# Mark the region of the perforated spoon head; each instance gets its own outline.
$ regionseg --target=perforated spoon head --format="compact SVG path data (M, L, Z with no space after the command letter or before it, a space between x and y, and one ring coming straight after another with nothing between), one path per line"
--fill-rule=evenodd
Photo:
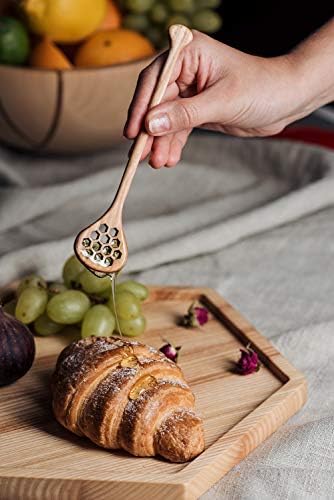
M113 217L113 213L108 216L103 216L98 220L80 232L75 241L74 247L77 258L90 270L96 274L102 276L119 272L124 266L128 257L128 249L120 217Z
M130 187L132 180L142 156L148 137L145 131L141 131L137 137L126 167L119 187L112 205L102 217L79 233L75 241L74 249L79 260L90 270L99 276L116 273L124 267L128 257L128 251L122 223L122 212L124 203ZM164 95L178 57L181 51L193 38L192 32L186 27L181 25L174 25L169 28L170 40L170 50L153 93L149 108L158 105L161 101Z

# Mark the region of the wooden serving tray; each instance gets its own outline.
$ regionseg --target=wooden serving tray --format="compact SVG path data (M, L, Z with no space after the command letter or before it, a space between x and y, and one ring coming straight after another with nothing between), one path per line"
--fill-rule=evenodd
M79 438L64 429L56 422L51 413L48 384L58 353L69 341L68 336L36 338L37 356L32 370L15 384L0 389L0 500L108 500L163 499L196 499L269 436L305 403L307 392L305 378L282 355L235 310L211 289L157 287L151 289L150 299L143 305L148 321L147 333L139 340L159 348L163 343L162 337L182 347L179 363L196 396L197 409L204 419L206 442L206 450L192 462L184 464L172 464L156 458L136 458L120 451L116 452L100 449L85 438ZM210 310L210 321L199 329L185 329L176 324L193 300L198 300ZM233 373L234 362L240 357L239 349L249 343L258 353L262 363L260 371L247 377Z

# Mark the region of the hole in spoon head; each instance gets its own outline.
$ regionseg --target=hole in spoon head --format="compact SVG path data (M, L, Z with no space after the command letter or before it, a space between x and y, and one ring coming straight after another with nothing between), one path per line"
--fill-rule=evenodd
M100 240L99 240L102 244L106 244L110 241L110 237L106 234L102 234L104 235L101 235Z
M104 261L105 265L109 267L110 266L113 264L113 259L111 257L107 257Z
M122 255L122 254L119 250L115 250L117 251L114 251L113 256L115 259L119 259Z
M117 228L113 228L110 230L110 234L112 237L116 237L118 233L118 229Z
M112 252L112 248L109 246L105 246L102 251L104 255L110 255Z
M97 261L102 261L103 259L103 255L101 253L97 253L96 255L95 253L94 259Z
M95 252L97 252L101 249L101 245L100 243L96 241L96 242L93 243L92 248Z
M100 236L98 231L92 231L92 233L90 235L91 239L94 240L98 240L99 236Z
M106 233L108 230L108 225L106 224L101 224L99 227L99 231L102 233Z
M120 243L119 239L113 239L111 243L111 246L114 248L119 248L120 244Z
M91 243L90 239L86 238L84 238L82 242L83 246L85 247L89 247Z

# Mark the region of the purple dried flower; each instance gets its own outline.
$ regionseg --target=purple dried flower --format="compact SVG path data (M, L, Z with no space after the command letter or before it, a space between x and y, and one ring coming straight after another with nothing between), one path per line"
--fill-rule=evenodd
M174 347L171 343L168 342L160 348L159 351L163 353L167 358L176 363L178 358L179 352L181 348L181 346Z
M204 307L196 306L195 306L194 302L189 308L186 315L184 315L181 322L182 326L191 327L198 327L203 325L208 322L208 310Z
M260 364L258 354L254 351L247 345L246 349L240 349L241 354L240 358L236 364L236 370L239 374L243 375L247 375L256 372L260 369Z

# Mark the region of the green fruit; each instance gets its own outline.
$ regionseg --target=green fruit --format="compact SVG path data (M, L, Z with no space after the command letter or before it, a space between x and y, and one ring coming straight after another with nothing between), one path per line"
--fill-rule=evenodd
M133 13L143 13L149 11L153 5L155 1L156 0L125 0L125 5L126 9Z
M19 65L24 63L28 57L30 49L30 44L27 31L22 23L16 19L4 16L0 18L0 63L5 64Z
M143 285L140 283L133 280L129 280L122 282L116 286L116 293L118 293L124 291L128 291L137 297L140 301L144 301L148 297L149 293L148 289Z
M194 0L168 0L168 5L171 11L177 13L184 13L182 12L188 13L193 11L195 7L194 2Z
M79 323L83 318L90 306L90 300L83 292L76 290L68 290L58 294L51 298L47 306L47 315L55 322L61 324L66 324L66 325Z
M74 254L68 258L64 265L62 274L64 282L67 288L78 288L79 284L79 275L85 268L77 258Z
M48 296L46 290L34 287L30 287L23 290L18 299L16 306L15 313L15 317L23 323L28 324L34 321L41 315L44 313L47 304Z
M197 10L209 8L213 9L218 8L221 4L221 0L195 0L196 7L196 11Z
M159 48L161 47L163 35L162 30L156 27L151 26L151 27L148 28L145 33L147 37L155 47Z
M176 14L169 17L167 23L167 28L172 25L175 24L181 24L185 26L190 27L191 25L191 23L188 17L185 16L180 14Z
M55 295L62 292L67 290L67 288L63 283L53 282L48 285L48 290L49 296L50 298Z
M212 33L216 32L220 29L222 25L222 21L220 16L215 12L209 9L205 9L195 13L192 18L192 26L193 28L206 33Z
M154 5L150 11L149 15L152 22L157 24L161 24L165 23L168 18L168 13L169 15L168 9L164 3L158 3Z
M146 321L145 316L141 315L136 318L128 320L120 319L119 321L120 333L130 337L135 337L140 335L145 331L146 325Z
M124 290L116 294L115 301L116 313L119 320L123 319L128 320L133 319L137 317L141 314L141 308L140 301L136 297L136 296L129 292ZM115 315L114 306L112 298L110 298L107 304Z
M136 31L143 32L148 28L149 24L148 19L145 15L135 14L129 14L124 17L123 22L123 27L132 30Z
M84 269L79 276L79 282L82 288L86 293L91 294L97 294L102 293L107 290L111 290L111 279L107 276L100 278L95 275L87 269Z
M12 300L6 303L2 306L4 312L14 317L15 317L16 301L16 299L12 299Z
M97 336L111 336L115 328L115 320L114 316L108 306L102 305L95 305L88 310L85 315L82 323L81 330L81 336L84 338L92 335Z
M21 281L19 284L17 291L17 296L21 296L20 295L24 289L31 287L35 287L41 289L45 289L47 288L47 284L45 280L41 277L37 275L32 274L27 276L23 279Z
M97 299L96 302L99 303L103 303L108 300L111 296L112 291L111 290L111 285L110 288L108 288L105 290L97 294L92 295L93 298Z
M58 333L63 329L63 325L53 322L45 313L39 317L34 323L34 329L35 331L38 335L43 336L53 335Z

